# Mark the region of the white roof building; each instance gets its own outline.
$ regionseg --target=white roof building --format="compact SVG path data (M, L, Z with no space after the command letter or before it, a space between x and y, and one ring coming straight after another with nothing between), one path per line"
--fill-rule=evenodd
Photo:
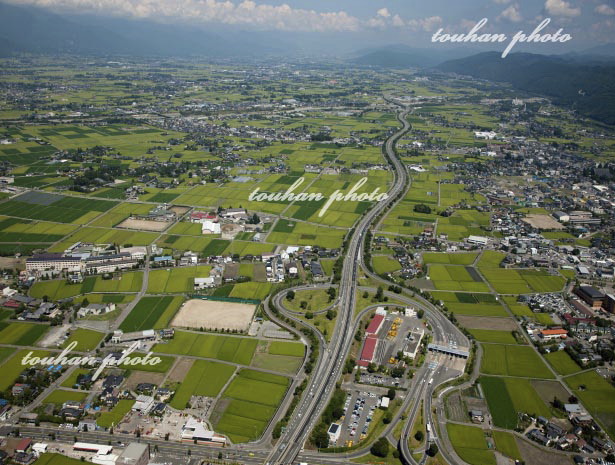
M220 223L216 223L212 221L208 220L206 220L202 222L202 234L220 234L221 232L221 227Z

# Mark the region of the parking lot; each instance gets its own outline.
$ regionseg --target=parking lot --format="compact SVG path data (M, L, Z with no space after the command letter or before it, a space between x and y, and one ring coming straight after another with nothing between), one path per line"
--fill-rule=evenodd
M375 410L379 400L379 396L373 393L354 391L347 395L345 403L345 413L342 424L340 436L337 442L336 446L349 446L357 443L364 438L367 433Z

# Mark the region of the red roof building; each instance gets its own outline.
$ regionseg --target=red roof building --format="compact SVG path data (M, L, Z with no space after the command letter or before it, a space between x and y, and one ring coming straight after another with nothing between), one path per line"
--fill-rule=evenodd
M368 335L365 340L361 354L360 359L357 363L357 365L363 367L367 367L373 360L375 353L378 341L377 337L373 335Z
M384 320L384 315L379 314L375 314L373 318L368 326L366 330L366 335L370 335L370 334L374 335L377 334L381 327Z

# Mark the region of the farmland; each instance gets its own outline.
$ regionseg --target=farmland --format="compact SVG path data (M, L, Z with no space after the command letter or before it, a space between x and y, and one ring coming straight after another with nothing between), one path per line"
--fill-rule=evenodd
M554 376L531 347L523 346L492 344L483 345L484 355L481 366L481 372L487 374L539 378L554 378Z
M194 278L199 277L208 277L211 267L209 266L192 266L188 267L169 268L156 270L150 272L147 292L152 294L169 293L186 293L194 290Z
M13 384L18 377L25 369L22 360L30 351L28 350L22 350L17 352L5 361L0 366L3 375L0 381L0 391L4 391ZM45 351L32 351L32 357L45 357L49 355L49 353Z
M546 360L550 363L557 372L562 375L569 375L577 372L583 369L564 351L555 351L557 352L552 352L545 355Z
M88 351L96 348L105 335L100 332L83 328L79 328L71 331L70 335L62 345L63 349L73 342L77 342L77 345L74 350L77 351Z
M471 267L448 265L434 264L429 266L429 277L434 283L436 289L443 290L454 290L474 292L489 292L488 287Z
M80 460L68 457L67 456L55 453L43 453L34 463L34 465L81 465L84 463Z
M192 396L199 396L216 397L228 381L235 371L235 366L203 360L196 360L190 369L184 380L180 385L171 402L170 405L177 409L184 409Z
M477 427L448 423L446 426L450 440L458 455L466 462L472 465L495 465L496 461L493 452L489 450L487 444L483 430Z
M183 298L179 296L166 296L162 297L143 297L133 309L120 326L120 329L127 332L144 330L149 329L159 329L166 328L174 315L181 305Z
M593 416L597 417L611 435L615 435L615 404L613 400L615 389L611 383L610 383L594 371L585 372L565 378L566 384L572 389L574 393Z
M176 331L174 338L167 343L161 343L154 346L154 352L176 355L189 355L198 357L209 358L236 363L244 365L250 365L257 343L256 339L217 335L203 334L181 331Z
M62 405L65 402L69 401L73 401L82 402L86 398L88 393L84 391L75 391L63 390L57 389L59 390L55 390L43 400L43 403L47 404L49 403Z
M225 406L217 405L216 410L220 416L214 426L216 430L228 435L231 440L236 443L245 442L258 438L263 432L285 394L289 383L288 378L250 370L242 369L231 382L223 394L219 403Z
M0 323L0 343L19 345L34 345L37 340L49 329L49 326L44 324L28 323L15 322L13 323Z
M46 296L50 299L56 300L82 294L94 292L98 293L113 292L136 292L141 289L143 272L127 272L118 277L111 279L105 279L101 276L92 276L88 277L80 284L70 284L65 280L60 280L38 281L33 285L30 291L30 296L41 298Z
M103 412L96 420L98 425L105 428L109 428L113 426L118 424L127 413L131 410L134 400L122 399L124 400L119 400L117 404L108 412Z
M470 329L469 331L478 341L483 342L493 343L512 344L517 344L517 340L513 336L511 331L486 330L476 329Z

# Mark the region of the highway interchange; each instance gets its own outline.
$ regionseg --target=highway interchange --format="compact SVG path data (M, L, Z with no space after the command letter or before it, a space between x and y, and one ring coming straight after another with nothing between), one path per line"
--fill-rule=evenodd
M363 309L355 315L355 293L368 289L358 286L359 272L387 286L391 283L370 272L362 262L363 248L366 233L377 218L396 202L399 196L404 194L409 182L408 171L395 154L395 143L411 128L407 118L409 110L404 108L396 115L403 127L386 139L384 152L394 171L395 178L387 199L378 203L361 218L348 239L336 303L338 312L334 331L329 342L316 330L320 348L319 357L300 400L284 432L273 450L266 442L276 421L283 415L292 397L288 396L261 440L253 443L228 447L222 450L218 447L201 444L176 443L144 436L137 440L150 444L151 452L158 463L198 463L202 460L215 459L222 453L222 458L233 463L277 465L305 462L311 465L316 463L333 465L349 463L349 459L361 456L369 451L369 446L343 454L325 454L303 450L307 439L334 391L362 317L373 308ZM408 446L408 441L414 422L422 406L424 418L434 425L431 401L436 387L464 373L447 362L448 356L429 356L428 360L437 359L435 364L426 363L416 372L409 390L404 393L403 404L382 434L394 443L393 429L399 421L405 421L397 447L405 464L423 465L428 457L424 453L419 463L414 459ZM433 305L418 295L384 293L423 311L430 326L434 342L469 347L469 340ZM101 432L80 432L31 425L20 427L20 432L36 439L48 440L53 436L56 441L70 443L76 440L103 443L127 443L135 440L134 436ZM265 300L265 310L270 318L298 335L305 341L305 337L271 313L271 306L284 311L282 299L286 291ZM449 464L463 464L448 444L437 437L428 435L426 443L434 441ZM284 316L303 326L308 325L290 312L284 312ZM298 375L293 381L289 392L293 392L303 379Z

